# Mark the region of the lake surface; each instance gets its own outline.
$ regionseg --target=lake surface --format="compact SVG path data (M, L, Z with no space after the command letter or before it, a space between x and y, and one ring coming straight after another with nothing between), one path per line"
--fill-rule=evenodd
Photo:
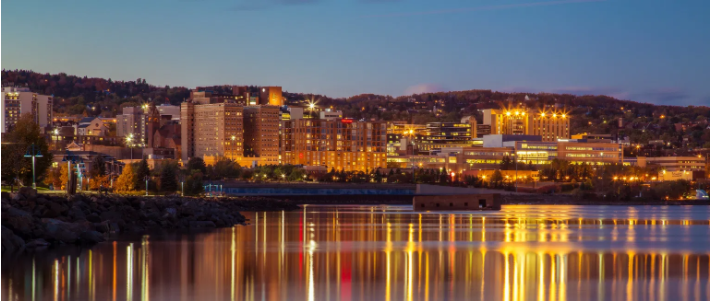
M219 300L710 300L710 206L503 206L503 211L479 212L415 212L408 206L305 206L302 211L245 213L251 224L199 234L156 234L107 242L85 249L67 247L2 262L2 300Z

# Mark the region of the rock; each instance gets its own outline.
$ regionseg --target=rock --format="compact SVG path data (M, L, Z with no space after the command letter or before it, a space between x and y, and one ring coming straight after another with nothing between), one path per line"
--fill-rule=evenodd
M45 226L45 230L44 239L51 241L60 241L66 243L73 243L77 241L79 236L78 233L73 230L73 226L69 223L63 222L59 220L46 218L41 220Z
M178 213L176 209L174 208L166 208L164 212L163 218L176 218Z
M112 220L121 219L122 217L122 216L119 212L113 211L104 211L106 212L102 212L100 216L101 220Z
M190 221L189 224L189 228L215 228L215 224L211 221Z
M28 250L38 250L43 249L51 245L50 244L50 243L40 238L41 239L36 239L28 242L24 247Z
M2 224L10 229L15 233L22 237L26 237L30 235L35 225L33 216L29 213L19 209L11 207L7 208L9 209L3 210L2 217Z
M95 230L102 233L106 233L110 231L110 223L109 221L106 221L98 223L93 223L94 229Z
M2 245L1 251L3 254L8 253L15 253L23 251L25 248L25 244L24 240L20 237L14 234L12 230L2 225L1 238L1 247Z
M79 236L81 242L84 243L92 244L102 242L106 241L105 240L104 236L100 233L96 231L90 230L92 231L86 231L82 232Z
M68 211L68 215L74 220L85 220L87 219L84 213L81 208L76 205L75 205ZM97 215L97 219L99 218Z
M49 201L51 202L45 203L46 207L41 216L44 218L55 218L59 216L63 213L69 209L64 205L53 201Z
M95 223L102 222L102 220L100 216L94 213L87 215L86 218L89 222Z
M21 187L16 194L17 195L21 195L24 199L31 200L35 200L37 197L37 192L36 190L31 188L32 187Z

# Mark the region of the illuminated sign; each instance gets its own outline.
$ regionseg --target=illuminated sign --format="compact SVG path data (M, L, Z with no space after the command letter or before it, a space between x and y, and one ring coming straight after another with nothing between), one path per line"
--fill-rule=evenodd
M353 121L353 119L341 119L341 122L344 123L352 123Z

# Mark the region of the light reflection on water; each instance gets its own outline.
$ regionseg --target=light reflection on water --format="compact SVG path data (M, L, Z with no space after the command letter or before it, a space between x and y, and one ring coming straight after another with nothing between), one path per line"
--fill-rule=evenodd
M710 300L710 210L709 206L677 207L536 206L506 206L499 212L413 212L411 207L375 206L352 206L330 207L308 206L302 211L245 213L252 223L203 234L162 234L100 244L87 251L69 248L2 262L2 300L237 300L637 300Z

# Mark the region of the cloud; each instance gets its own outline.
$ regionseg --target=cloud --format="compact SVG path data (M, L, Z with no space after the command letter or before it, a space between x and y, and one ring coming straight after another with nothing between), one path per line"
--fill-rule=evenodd
M238 4L230 8L230 10L237 11L247 11L262 10L274 7L285 6L294 6L299 5L314 4L319 2L322 0L243 0L238 2Z
M444 87L438 84L429 83L425 83L423 84L419 84L412 86L409 87L405 90L404 95L409 96L414 94L431 93L438 92L442 92L446 90Z
M477 11L494 10L500 10L521 8L530 7L547 6L580 3L597 2L608 1L606 0L558 0L556 1L549 1L513 4L472 7L450 9L413 12L407 12L384 14L364 15L363 18L390 17L416 16L421 15L446 14Z

